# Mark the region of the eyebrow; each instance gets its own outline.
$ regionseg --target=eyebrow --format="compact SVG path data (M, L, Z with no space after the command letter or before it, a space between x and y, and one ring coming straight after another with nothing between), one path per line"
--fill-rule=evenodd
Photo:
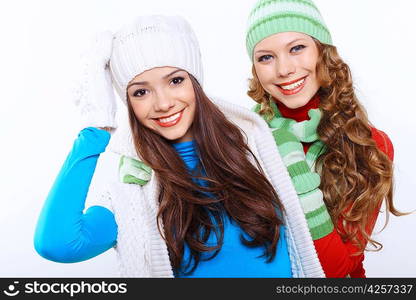
M305 39L301 38L298 38L296 39L295 39L287 44L288 45L290 45L294 43ZM256 54L261 53L265 53L272 52L271 50L259 50L254 53Z
M255 52L255 54L259 53L263 53L270 52L269 50L259 50Z
M134 82L128 85L127 88L128 90L131 86L138 85L146 85L149 83L146 81L143 81L139 82ZM168 74L163 76L162 78L164 79L168 78L174 74L181 71L185 71L182 69L178 69Z
M287 44L288 45L290 45L294 43L305 39L303 38L299 38L297 39L296 39Z

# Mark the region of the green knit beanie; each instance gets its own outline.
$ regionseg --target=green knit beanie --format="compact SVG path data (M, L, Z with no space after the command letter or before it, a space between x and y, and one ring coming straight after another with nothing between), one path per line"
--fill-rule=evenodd
M256 45L261 41L269 36L277 33L293 31L308 34L323 43L332 45L332 41L330 33L318 9L311 0L259 0L249 15L248 28L246 35L246 47L251 60L253 59L253 52Z

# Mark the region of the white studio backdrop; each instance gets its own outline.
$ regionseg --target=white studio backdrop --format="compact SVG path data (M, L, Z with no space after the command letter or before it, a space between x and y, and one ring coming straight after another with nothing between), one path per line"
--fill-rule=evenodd
M38 215L49 190L77 134L77 113L72 102L70 90L74 81L75 67L78 56L88 38L96 32L107 29L114 31L137 15L152 14L178 14L189 20L199 38L205 71L204 87L208 93L249 108L254 104L246 94L251 65L245 49L244 36L247 16L255 0L215 0L205 1L169 0L46 1L1 1L0 10L1 65L0 145L0 277L117 277L117 264L114 249L88 261L74 264L53 263L42 258L33 249L33 235ZM375 126L389 135L395 147L395 204L401 211L415 210L414 197L416 187L414 144L416 125L415 106L416 69L415 0L353 0L347 1L315 0L322 13L342 57L351 67L358 95ZM387 228L374 237L384 245L383 251L366 253L365 265L368 277L416 277L416 260L414 256L416 215L402 217L391 217ZM377 229L382 229L384 214L378 220Z

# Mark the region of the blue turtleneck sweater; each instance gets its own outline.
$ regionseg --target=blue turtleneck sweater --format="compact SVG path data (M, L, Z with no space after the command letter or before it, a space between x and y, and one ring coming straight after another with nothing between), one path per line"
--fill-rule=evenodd
M186 275L177 272L176 277L291 277L291 270L285 234L285 227L281 226L281 233L277 248L277 253L273 262L267 263L265 257L261 257L264 251L264 247L249 248L241 242L240 237L242 234L247 240L251 240L249 236L232 220L228 216L224 215L223 219L224 225L224 237L223 244L220 251L214 258L207 260L200 259L198 266L192 274ZM173 145L191 173L195 174L199 161L194 141L178 143ZM217 245L217 238L214 232L212 232L207 243L212 246ZM185 245L184 264L188 263L190 259L190 253L189 248ZM198 179L194 179L196 183L202 186L207 186L205 181ZM202 253L202 258L207 258L211 257L213 253Z
M81 131L57 178L46 200L39 218L35 234L35 247L39 254L47 259L59 262L78 262L86 260L105 252L116 244L117 238L117 226L113 213L104 207L94 206L90 208L84 213L85 199L100 153L104 151L110 137L107 132L94 128L87 128ZM243 245L240 240L240 234L246 235L229 217L224 217L224 239L222 247L217 256L209 260L201 260L196 269L191 275L186 275L176 272L176 277L291 277L291 270L285 235L284 226L281 227L281 237L278 243L276 258L270 263L266 263L264 257L260 257L263 253L263 247L249 248ZM190 172L195 172L199 162L194 143L190 141L173 145ZM189 248L185 246L184 263L188 262L190 258ZM212 243L216 245L216 237L213 233L209 238L208 244ZM65 220L65 232L55 224L61 224ZM207 182L195 179L197 184L204 186ZM210 253L204 253L202 257L210 256Z

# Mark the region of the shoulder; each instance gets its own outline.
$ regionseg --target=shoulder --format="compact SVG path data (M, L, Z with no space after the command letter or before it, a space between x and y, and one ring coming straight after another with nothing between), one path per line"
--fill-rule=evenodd
M378 148L389 157L389 158L392 162L394 158L394 148L392 143L390 139L386 133L373 127L369 127L371 128L372 136L373 140L375 141Z
M262 131L269 131L268 125L258 114L251 110L247 108L240 105L235 104L216 97L210 97L210 100L223 112L227 119L231 121L245 131L258 131L259 128L261 132Z

